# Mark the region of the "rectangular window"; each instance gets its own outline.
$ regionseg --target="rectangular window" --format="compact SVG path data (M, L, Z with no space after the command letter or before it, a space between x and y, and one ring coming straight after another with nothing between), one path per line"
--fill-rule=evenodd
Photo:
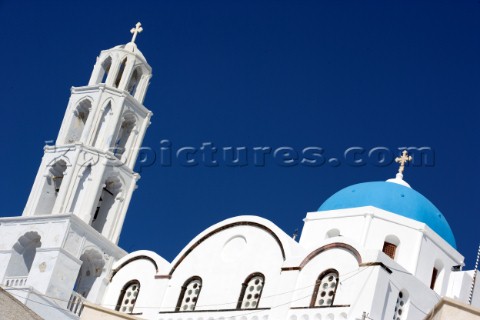
M435 268L433 268L432 276L431 280L430 289L434 289L438 274L438 270Z
M388 242L384 242L383 248L382 251L392 259L396 258L395 257L395 254L397 246L393 244Z

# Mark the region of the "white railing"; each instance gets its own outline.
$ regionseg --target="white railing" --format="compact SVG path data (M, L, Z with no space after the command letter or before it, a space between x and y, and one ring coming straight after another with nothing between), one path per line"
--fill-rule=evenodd
M10 287L21 287L25 286L28 278L28 274L27 276L20 276L10 277L6 277L4 282L5 286Z
M68 303L67 308L70 311L74 314L78 316L80 316L83 309L83 304L85 300L83 296L76 292L72 292L71 296Z

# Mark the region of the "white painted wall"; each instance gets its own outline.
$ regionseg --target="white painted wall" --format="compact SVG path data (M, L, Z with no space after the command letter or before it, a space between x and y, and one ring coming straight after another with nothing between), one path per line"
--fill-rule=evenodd
M109 286L103 302L105 307L110 307L117 302L122 286L129 281L140 277L141 287L140 297L135 308L145 319L159 319L219 319L234 316L238 319L329 319L360 319L364 311L375 319L387 319L393 317L397 297L400 290L408 292L409 298L403 319L421 319L438 301L440 296L429 288L430 280L424 273L431 269L436 258L442 260L446 266L461 262L463 257L423 224L373 207L366 207L332 212L308 213L299 243L294 241L271 222L254 216L242 216L223 221L207 229L190 242L171 264L163 262L163 269L155 273L152 262L134 258L141 253L132 253L122 260L131 262L121 267L121 260L115 265L119 269ZM340 279L334 302L335 308L309 308L316 279L326 269L338 270ZM265 277L265 284L258 310L248 314L243 311L235 311L243 282L248 275L260 271ZM202 277L202 289L194 312L174 312L183 284L192 276ZM380 250L387 235L396 235L400 240L399 250L394 262ZM447 290L447 283L451 273L447 271L440 276L437 290L441 293ZM328 231L337 228L341 236L326 238ZM278 238L285 252L285 260L278 243L272 235ZM424 259L418 259L424 250L429 252ZM260 224L265 229L247 224ZM358 262L355 251L361 256ZM239 224L233 227L227 227L233 223ZM148 252L150 257L159 257ZM320 251L316 256L311 253ZM139 270L145 270L140 276Z

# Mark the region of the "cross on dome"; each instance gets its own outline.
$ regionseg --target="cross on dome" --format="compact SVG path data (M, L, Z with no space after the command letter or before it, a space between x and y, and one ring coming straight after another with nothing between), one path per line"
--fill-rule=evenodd
M388 179L387 182L391 182L395 183L411 188L409 184L405 181L403 179L403 172L405 168L405 164L413 159L410 155L409 157L407 150L404 150L401 156L396 158L395 157L395 162L400 164L398 171L395 178L391 179Z
M412 157L408 155L408 154L407 150L403 150L402 155L399 157L395 158L395 162L399 163L400 165L398 172L399 174L403 174L404 168L405 168L405 164L409 161L412 161Z
M137 22L134 29L133 27L130 31L133 34L131 42L134 43L136 43L135 42L137 35L143 31L143 29L140 22Z

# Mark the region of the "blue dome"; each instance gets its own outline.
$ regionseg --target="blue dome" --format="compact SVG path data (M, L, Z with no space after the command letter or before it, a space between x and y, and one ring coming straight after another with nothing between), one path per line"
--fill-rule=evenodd
M418 192L408 187L396 183L390 182L376 181L378 182L369 182L352 185L339 191L326 200L317 211L323 211L368 206L373 206L426 224L453 247L456 248L456 242L450 226L440 211L426 198Z

